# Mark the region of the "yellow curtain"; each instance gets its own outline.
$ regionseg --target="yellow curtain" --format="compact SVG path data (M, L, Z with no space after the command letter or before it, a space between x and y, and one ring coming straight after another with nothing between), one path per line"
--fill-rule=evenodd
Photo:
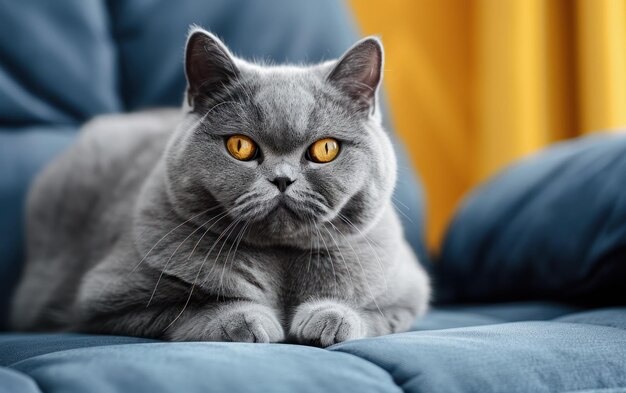
M427 228L429 245L436 250L451 216L461 197L471 188L510 162L556 141L605 129L612 129L626 125L626 0L350 0L364 34L380 35L386 48L385 82L395 124L425 184L428 204Z

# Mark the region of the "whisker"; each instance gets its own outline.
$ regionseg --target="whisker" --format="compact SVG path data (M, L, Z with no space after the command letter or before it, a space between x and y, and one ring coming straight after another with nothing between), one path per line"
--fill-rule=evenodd
M323 225L322 226L322 227L329 235L335 244L336 247L339 252L349 277L352 287L356 289L354 282L351 275L349 267L338 243L334 237L328 229Z
M177 226L168 232L156 242L135 267L131 270L130 274L133 274L145 260L154 249L167 237L175 231L184 225L188 223L201 215L205 214L214 209L218 208L220 206L214 206L206 210L193 216Z
M333 222L328 222L344 239L347 242L355 256L359 265L364 276L365 282L367 286L370 293L371 298L382 317L386 317L377 303L370 284L358 254L347 237L336 227L331 223ZM386 291L388 290L386 283L385 277L383 272L382 276L385 281Z
M402 206L408 211L411 209L405 204L393 195L391 195L391 197L394 201L398 203Z
M307 229L308 233L309 233L310 243L310 250L309 257L307 265L307 274L311 273L310 272L310 268L312 259L313 249L313 233L311 228L313 225L313 221L311 217L307 217L308 220L310 224Z
M414 221L405 213L400 209L398 207L394 202L395 201L391 200L392 205L395 207L395 211L397 212L406 218L412 223L414 224Z
M230 224L219 236L207 253L197 273L185 303L182 309L170 324L164 328L164 331L168 330L182 315L186 309L191 299L197 284L197 281L204 266L210 254L218 243L222 238L225 233L230 227ZM209 274L211 273L215 264L214 264Z
M166 269L170 262L183 244L193 235L199 230L211 221L219 217L222 218L228 212L223 212L214 217L211 218L201 225L192 232L182 241L181 241L172 254L171 254L163 268L159 276L150 298L146 307L147 309L151 303L156 292L158 286ZM192 251L187 259L189 261L195 249L206 233L210 230L212 226L219 222L219 218L217 221L206 230L200 239L195 245Z
M229 276L231 276L232 268L236 255L236 253L240 243L244 236L245 232L248 227L248 226L252 220L248 219L244 224L244 225L239 234L237 235L233 244L236 244L232 259L229 265ZM229 250L226 258L225 263L228 263L228 260L233 246L231 243L231 246Z
M215 218L219 217L219 219L212 224L212 225L207 228L200 238L195 244L192 250L188 256L186 261L189 261L200 243L206 235L210 230L212 228L225 217L227 216L230 211L226 211L221 213L217 216Z
M218 260L224 247L228 241L229 238L236 228L236 224L240 222L241 220L242 219L238 219L231 224L232 228L229 232L226 238L223 242L222 245L219 250L214 262L214 265L217 264L217 260ZM217 294L217 299L219 302L219 296L222 289L223 284L223 279L226 268L227 263L226 259L223 264L222 273L221 271L220 277ZM206 281L205 279L203 282Z
M322 236L318 226L315 224L318 234L324 244L324 246L327 252L331 265L335 282L339 285L337 278L332 256L324 239Z
M388 291L388 283L387 283L382 262L379 257L374 248L365 234L357 227L346 217L340 213L338 215L341 219L359 232L362 236L368 245L375 257L378 263L385 285L386 291Z
M234 201L234 205L241 205L250 200L250 199L261 195L261 193L257 192L249 192L244 194L239 197Z

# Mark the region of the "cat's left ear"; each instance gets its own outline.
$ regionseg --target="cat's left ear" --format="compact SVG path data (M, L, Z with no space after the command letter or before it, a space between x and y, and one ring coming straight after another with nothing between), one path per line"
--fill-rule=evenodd
M354 101L360 109L371 113L375 110L376 104L376 94L382 78L382 70L384 58L384 54L381 41L376 37L371 36L364 39L358 42L351 48L339 59L327 78L329 82L337 87Z
M185 54L185 72L188 84L188 89L187 93L189 105L194 106L198 97L203 97L210 98L217 95L235 79L239 76L239 71L229 51L223 43L214 35L200 28L195 27L191 29L187 42Z

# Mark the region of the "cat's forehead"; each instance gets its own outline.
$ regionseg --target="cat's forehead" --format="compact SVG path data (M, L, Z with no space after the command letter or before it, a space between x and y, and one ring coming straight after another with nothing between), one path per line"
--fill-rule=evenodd
M316 105L315 91L320 87L316 86L316 81L306 75L296 74L291 75L271 74L262 76L254 98L257 106L261 108L265 116L266 121L275 124L267 124L279 127L285 127L296 131L300 131L306 128L310 116Z
M319 131L319 120L330 115L325 109L324 81L319 75L312 72L301 71L289 72L277 71L262 73L256 80L253 97L255 105L263 112L263 127L258 130L267 141L278 148L282 145L287 146L298 143L308 142L314 134Z

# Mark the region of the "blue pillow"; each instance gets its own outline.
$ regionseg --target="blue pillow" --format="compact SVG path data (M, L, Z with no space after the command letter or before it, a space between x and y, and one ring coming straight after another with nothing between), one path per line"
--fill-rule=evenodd
M440 301L496 301L530 299L551 299L590 304L614 304L626 302L624 287L626 280L626 134L600 134L562 143L517 163L472 193L465 201L453 221L446 235L437 269Z
M42 0L25 1L0 1L0 127L49 124L79 124L98 114L121 111L121 101L118 96L117 53L111 38L105 0L65 0L61 2Z

